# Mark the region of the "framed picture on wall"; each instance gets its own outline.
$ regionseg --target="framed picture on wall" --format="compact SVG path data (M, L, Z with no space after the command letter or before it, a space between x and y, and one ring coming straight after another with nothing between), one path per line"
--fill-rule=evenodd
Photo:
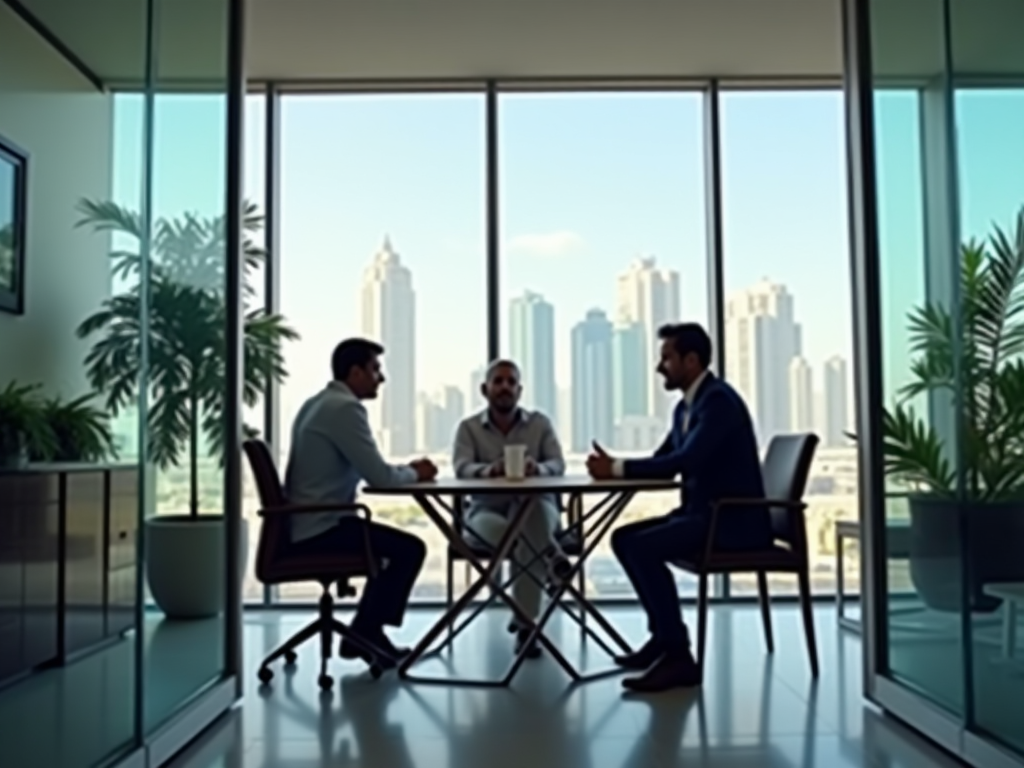
M28 155L13 144L0 136L0 310L21 315L24 311L24 289Z

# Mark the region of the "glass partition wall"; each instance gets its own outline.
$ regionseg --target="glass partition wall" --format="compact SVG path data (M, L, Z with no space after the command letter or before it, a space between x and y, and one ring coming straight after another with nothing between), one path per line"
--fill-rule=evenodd
M1024 765L1024 675L1017 636L1024 597L1024 436L1022 388L1024 360L1024 3L982 0L873 0L848 3L849 104L856 238L854 263L858 353L863 512L871 556L868 564L869 692L879 703L978 766Z
M243 278L262 279L258 211L249 212L251 275L242 275L241 139L244 114L240 2L225 0L55 4L28 0L0 8L0 283L18 293L0 315L0 766L86 768L101 764L157 765L167 760L238 697L239 559L242 554L239 460L242 310L248 325L270 322L246 302ZM263 391L262 368L249 390ZM92 62L97 46L111 54Z

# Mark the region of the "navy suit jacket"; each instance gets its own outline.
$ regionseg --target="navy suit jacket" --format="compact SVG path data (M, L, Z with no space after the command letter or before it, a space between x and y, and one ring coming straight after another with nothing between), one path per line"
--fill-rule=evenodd
M671 432L652 457L624 461L624 477L642 479L661 479L683 476L682 505L670 515L709 522L714 501L727 498L763 498L765 494L757 442L751 417L740 395L727 383L708 372L695 395L690 411L687 432L683 434L683 422L687 407L685 400L676 405ZM762 548L771 544L772 536L768 507L723 507L716 528L716 546L726 549Z

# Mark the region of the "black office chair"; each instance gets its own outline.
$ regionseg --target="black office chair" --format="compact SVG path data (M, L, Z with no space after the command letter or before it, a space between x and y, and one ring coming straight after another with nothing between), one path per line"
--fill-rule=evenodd
M813 617L813 612L803 498L818 439L815 434L791 434L772 437L762 467L762 472L766 494L765 498L720 499L715 503L705 545L699 557L676 561L671 564L698 576L698 662L703 665L707 624L709 575L756 572L766 647L770 654L774 648L767 573L791 573L797 576L799 597L812 676L818 678L819 668ZM768 549L756 551L717 551L714 545L716 528L723 516L738 508L754 505L768 506L775 541Z
M291 544L290 523L294 515L349 510L360 512L369 523L372 514L364 504L292 504L288 501L266 442L256 439L244 441L243 447L250 464L260 497L262 522L256 562L256 575L261 582L268 585L309 581L317 581L322 587L318 617L266 657L260 666L257 677L266 685L274 678L269 664L283 657L287 666L293 666L297 659L296 648L316 635L321 640L321 664L318 683L322 690L331 690L334 681L326 669L338 635L371 657L370 672L375 679L383 673L382 663L396 661L348 625L334 618L331 588L334 584L340 597L354 596L356 591L348 582L353 578L375 578L379 565L366 532L363 552L356 555L320 555L296 554Z

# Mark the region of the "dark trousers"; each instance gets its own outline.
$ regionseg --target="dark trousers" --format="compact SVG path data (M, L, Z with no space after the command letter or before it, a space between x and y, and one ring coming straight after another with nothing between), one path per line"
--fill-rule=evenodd
M648 626L656 641L667 648L689 647L689 636L682 618L678 589L668 564L672 560L683 559L696 554L706 545L707 523L703 518L678 515L671 515L637 522L617 528L611 538L612 549L630 580L648 617Z
M357 556L364 553L364 529L368 524L370 544L380 566L376 578L368 578L358 606L353 626L362 631L378 632L384 625L399 626L416 580L426 557L426 547L422 540L415 536L397 529L352 516L342 518L335 527L324 533L295 544L296 550L320 556L333 554Z

